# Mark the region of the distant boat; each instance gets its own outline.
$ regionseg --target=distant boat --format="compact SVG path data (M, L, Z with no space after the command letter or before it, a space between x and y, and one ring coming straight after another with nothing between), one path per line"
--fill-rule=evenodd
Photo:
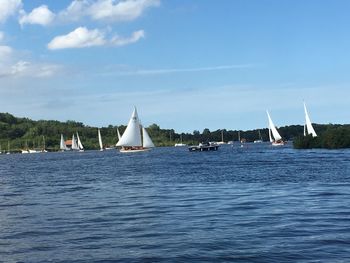
M123 134L118 142L116 146L120 146L122 147L120 151L121 152L125 153L130 152L140 152L148 150L151 148L155 147L152 141L145 128L141 126L138 116L137 112L136 107L135 107L128 124ZM142 131L142 137L141 134L141 129Z
M240 144L240 147L244 147L243 144L245 141L245 139L241 139L240 132L239 130L238 133L238 140Z
M8 143L7 147L8 145L7 150L6 154L10 154L10 142L8 140Z
M223 133L223 129L221 132L221 141L219 142L217 142L217 144L222 145L222 144L226 144L224 141L224 140L223 136L224 138Z
M269 124L269 139L273 147L274 146L282 146L286 143L282 140L282 138L276 128L270 116L268 111L266 111L267 113Z
M70 149L66 146L65 141L63 137L63 134L61 134L60 146L60 150L62 151L66 151ZM73 137L74 139L74 134Z
M178 147L188 146L186 145L188 144L184 144L182 138L182 133L180 136L180 143L177 143L173 146Z
M77 135L76 133L77 137L78 149L80 152L84 152L84 148L81 142L78 132L77 131Z
M98 137L100 149L100 151L103 151L103 146L102 139L100 131L100 129L98 129Z
M262 143L263 142L260 130L258 130L259 135L259 139L255 140L254 139L254 143Z
M317 135L313 127L310 119L308 113L305 102L304 103L305 120L304 131L304 136L309 135L310 135L311 133L312 137L317 137Z

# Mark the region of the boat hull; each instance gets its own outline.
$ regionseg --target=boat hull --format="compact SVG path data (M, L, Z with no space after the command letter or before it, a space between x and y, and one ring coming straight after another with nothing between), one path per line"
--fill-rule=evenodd
M151 150L149 149L151 148L147 148L131 149L122 149L124 148L120 149L120 152L123 153L130 153L143 152Z

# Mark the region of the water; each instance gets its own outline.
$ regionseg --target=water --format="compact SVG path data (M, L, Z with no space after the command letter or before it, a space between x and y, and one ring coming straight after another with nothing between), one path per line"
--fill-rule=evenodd
M186 148L158 148L146 153L122 154L114 150L103 152L32 154L26 155L0 155L0 262L350 262L350 150L296 150L289 148L272 148L265 145L250 145L244 148L224 146L217 152L188 152Z

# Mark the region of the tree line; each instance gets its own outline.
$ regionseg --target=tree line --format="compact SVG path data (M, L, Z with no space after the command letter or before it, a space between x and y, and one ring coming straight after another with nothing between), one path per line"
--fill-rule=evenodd
M83 123L70 120L63 122L51 120L41 120L35 121L28 118L19 118L7 113L0 113L0 145L2 150L6 150L9 144L11 151L19 151L22 149L31 148L40 149L44 147L51 151L59 150L60 134L63 134L65 139L70 139L74 133L78 132L85 149L98 149L97 127L85 125ZM264 141L269 141L268 128L249 130L245 131L220 129L211 131L207 128L201 132L196 130L191 133L178 133L173 129L163 129L155 123L146 128L156 146L172 146L181 140L188 145L192 145L207 141L221 141L223 136L223 141L237 141L240 133L240 138L250 142L259 139L259 131ZM281 135L285 140L293 140L295 148L307 148L312 147L321 148L339 148L350 147L350 125L327 125L315 124L314 127L319 136L315 138L311 138L302 136L304 127L301 125L291 125L278 128ZM110 125L109 126L100 128L104 146L113 146L118 142L117 133L117 127L122 135L126 127L123 125L118 126Z

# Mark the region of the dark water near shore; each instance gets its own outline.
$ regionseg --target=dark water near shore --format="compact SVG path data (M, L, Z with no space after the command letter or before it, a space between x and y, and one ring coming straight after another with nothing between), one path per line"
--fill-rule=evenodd
M289 148L272 148L266 145L251 145L243 148L224 146L217 152L188 152L186 148L158 148L146 153L122 154L114 150L103 152L30 154L26 155L0 155L0 262L350 262L350 150L296 150Z

